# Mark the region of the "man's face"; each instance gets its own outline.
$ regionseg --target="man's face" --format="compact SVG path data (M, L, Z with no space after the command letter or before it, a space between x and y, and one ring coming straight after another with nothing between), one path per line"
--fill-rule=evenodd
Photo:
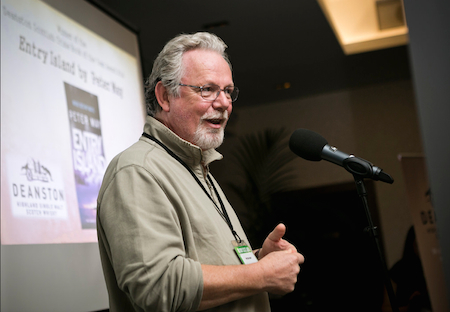
M205 100L201 96L200 89L183 86L180 86L180 97L169 96L169 107L166 117L163 122L173 131L182 138L198 146L204 150L219 147L223 140L224 129L232 110L232 103L228 100L222 91L216 100L212 101ZM187 52L183 56L184 74L181 80L182 84L197 86L202 86L206 84L216 84L222 89L228 86L233 86L232 74L228 64L221 55L213 51L201 50L192 50Z

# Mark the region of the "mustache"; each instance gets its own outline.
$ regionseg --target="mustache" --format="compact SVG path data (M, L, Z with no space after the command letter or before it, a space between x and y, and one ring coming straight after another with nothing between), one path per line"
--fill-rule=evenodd
M223 119L227 120L228 118L228 111L226 110L222 112L220 112L216 111L212 113L207 113L204 115L203 115L201 119L203 120L212 119Z

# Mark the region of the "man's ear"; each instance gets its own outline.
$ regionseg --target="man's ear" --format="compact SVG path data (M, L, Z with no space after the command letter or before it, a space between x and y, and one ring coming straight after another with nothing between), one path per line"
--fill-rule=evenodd
M157 100L163 111L167 112L170 110L170 106L169 97L166 87L163 85L161 81L159 81L155 87L155 95Z

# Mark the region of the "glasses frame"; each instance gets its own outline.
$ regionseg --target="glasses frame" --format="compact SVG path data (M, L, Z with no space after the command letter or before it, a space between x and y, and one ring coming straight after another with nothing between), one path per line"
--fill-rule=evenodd
M215 101L218 97L221 91L223 91L226 95L225 90L230 87L226 87L223 89L221 89L218 85L214 84L206 84L202 86L197 86L179 83L179 86L184 86L189 87L196 88L200 89L200 94L203 99L209 101ZM216 97L213 99L208 99L203 96L203 89L207 86L215 86L218 88L218 92L216 93ZM239 94L239 90L236 86L232 86L234 92L235 90L236 94L235 99L231 98L231 92L230 95L230 100L231 102L235 102L237 99Z

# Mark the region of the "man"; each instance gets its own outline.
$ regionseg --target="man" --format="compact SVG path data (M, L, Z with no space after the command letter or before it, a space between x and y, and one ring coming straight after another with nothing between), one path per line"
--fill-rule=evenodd
M226 46L220 38L208 33L198 33L191 35L181 35L169 41L156 59L146 86L147 110L148 114L143 135L138 142L114 158L107 169L98 199L97 224L101 258L108 291L111 311L194 311L198 310L259 312L270 311L267 293L286 294L294 289L303 258L290 243L282 239L286 230L283 224L278 225L256 252L257 261L251 252L245 253L246 237L237 217L219 186L209 172L208 164L223 157L215 149L222 143L225 127L232 110L232 102L237 99L238 90L233 83L231 66L225 53ZM241 264L235 250L245 250L240 256L245 264Z

